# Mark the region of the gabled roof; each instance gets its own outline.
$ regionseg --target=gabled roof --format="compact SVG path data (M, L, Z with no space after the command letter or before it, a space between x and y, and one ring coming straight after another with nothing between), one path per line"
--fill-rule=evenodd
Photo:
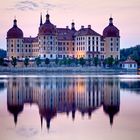
M66 41L65 40L69 41L70 40L74 40L74 36L73 38L74 32L73 31L67 28L57 28L58 41L59 40L64 41L62 40Z
M36 37L32 38L34 37L24 37L23 39L23 43L29 43L38 42L38 38Z
M121 63L124 64L137 64L137 63L134 59L133 61L130 57L125 61Z
M82 28L74 34L76 35L74 36L101 36L101 35L90 28Z

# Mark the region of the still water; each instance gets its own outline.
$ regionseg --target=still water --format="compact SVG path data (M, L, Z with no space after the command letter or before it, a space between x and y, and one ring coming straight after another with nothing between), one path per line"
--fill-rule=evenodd
M5 75L0 77L0 140L11 140L9 139L17 140L33 139L34 140L74 140L94 140L92 139L101 140L140 140L140 77L136 75L108 75L104 76L100 75L95 76L91 75L64 75L60 76L56 75L52 76L39 75L25 76Z

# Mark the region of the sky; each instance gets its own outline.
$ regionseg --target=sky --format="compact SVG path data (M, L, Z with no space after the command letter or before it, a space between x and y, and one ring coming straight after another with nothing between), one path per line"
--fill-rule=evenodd
M103 30L108 24L108 20L111 15L114 20L114 25L120 30L121 44L121 48L126 48L140 44L140 0L5 0L0 2L0 48L7 50L6 49L6 36L7 32L13 25L13 20L15 16L17 20L19 28L21 28L24 33L24 37L32 36L33 37L37 36L40 19L40 13L42 12L43 16L43 20L45 23L45 17L47 10L50 15L50 19L52 23L58 27L62 27L71 26L71 22L74 20L77 30L81 28L81 25L84 25L86 27L91 24L92 29L101 34L102 34Z

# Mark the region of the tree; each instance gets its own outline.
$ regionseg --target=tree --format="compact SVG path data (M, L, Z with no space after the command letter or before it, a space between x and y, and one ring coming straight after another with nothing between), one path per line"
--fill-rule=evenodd
M24 61L24 65L27 67L29 64L29 58L27 56Z
M12 57L12 59L11 64L15 67L17 64L17 58L16 57Z
M49 58L46 58L45 60L45 64L48 65L50 62Z
M106 64L110 67L114 64L114 58L112 57L108 57L106 60Z
M84 58L80 58L79 61L80 65L82 65L82 68L85 63L86 63Z
M95 64L96 68L99 63L99 61L98 57L95 57L93 60L94 66Z
M73 58L73 60L72 60L75 65L77 66L78 64L78 59L77 58Z
M63 64L66 65L67 65L67 58L64 57L63 60Z
M135 45L137 46L125 49L122 49L120 52L120 60L123 61L127 60L128 57L130 57L138 63L139 66L140 64L140 45Z
M4 58L0 58L0 65L4 65Z
M70 66L72 62L72 59L68 58L67 61L67 65Z
M36 61L36 65L39 66L41 64L41 60L40 57L38 57L34 60Z
M90 57L88 60L88 65L91 66L92 59Z
M59 61L59 59L57 57L55 60L55 64L58 65Z

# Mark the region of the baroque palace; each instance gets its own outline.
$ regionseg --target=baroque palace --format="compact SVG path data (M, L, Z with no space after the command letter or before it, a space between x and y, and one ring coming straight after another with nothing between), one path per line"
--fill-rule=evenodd
M86 59L97 57L103 60L104 59L109 57L113 57L115 59L120 59L120 38L119 31L113 24L113 20L112 16L109 20L109 24L103 31L103 35L101 35L93 30L89 24L87 28L81 25L81 29L77 30L75 28L75 24L73 21L71 24L71 28L68 27L64 28L58 28L54 25L51 23L49 14L47 14L45 23L43 23L42 18L42 14L40 17L40 23L38 35L35 37L24 37L23 31L17 26L17 21L18 20L14 19L13 27L7 31L7 57L9 60L13 57L20 59L27 57L32 58L41 57L39 58L46 59L44 58L54 59L59 58L57 59L70 58L80 58L82 57Z

